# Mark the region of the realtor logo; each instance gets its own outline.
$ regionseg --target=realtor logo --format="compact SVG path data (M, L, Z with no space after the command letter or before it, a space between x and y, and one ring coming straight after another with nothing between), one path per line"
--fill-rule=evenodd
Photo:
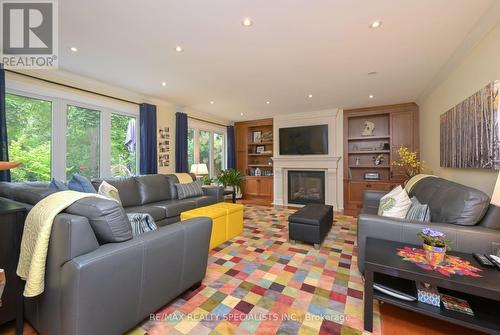
M0 1L2 22L1 29L2 45L1 60L4 64L6 68L17 68L32 69L57 68L57 4L53 1L34 1Z

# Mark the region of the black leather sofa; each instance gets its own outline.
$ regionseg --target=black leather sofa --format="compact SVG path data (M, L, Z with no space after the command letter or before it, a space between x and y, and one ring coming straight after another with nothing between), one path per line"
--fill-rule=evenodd
M431 222L414 221L381 216L377 215L379 200L387 192L379 191L365 191L362 211L358 218L357 234L358 254L358 267L360 271L364 272L365 246L366 238L370 237L419 245L423 242L415 235L424 228L430 227L446 234L447 238L452 242L451 246L453 250L470 253L474 252L485 253L492 253L492 242L500 242L500 217L488 215L490 198L481 191L445 179L434 177L427 177L416 183L409 193L410 198L414 196L422 203L430 205Z
M132 328L153 313L204 278L206 271L212 223L210 218L198 218L177 222L181 211L217 202L222 199L222 188L214 187L204 189L205 194L200 197L178 200L172 184L178 180L174 175L149 175L126 178L114 179L107 181L118 187L125 208L114 201L94 198L82 198L56 217L53 224L46 263L45 290L39 297L25 299L25 317L40 334L60 335L121 334ZM48 183L0 183L0 197L23 205L29 210L39 201L55 191L48 188ZM125 212L148 212L154 217L159 228L132 238L130 225ZM107 237L108 242L103 242L97 227L107 224L116 235ZM112 238L120 242L109 243Z

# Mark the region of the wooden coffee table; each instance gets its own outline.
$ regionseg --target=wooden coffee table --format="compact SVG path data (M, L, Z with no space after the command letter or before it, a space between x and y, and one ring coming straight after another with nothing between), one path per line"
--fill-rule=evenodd
M472 265L481 269L480 277L452 275L447 277L435 271L430 271L422 269L412 262L404 261L397 254L397 249L413 245L398 242L367 238L366 245L364 301L364 329L371 332L373 328L373 298L381 301L409 310L477 330L492 334L500 334L500 271L495 268L482 267L470 254L450 251L449 254L460 257L471 262ZM404 301L374 290L373 285L374 273L378 273L430 284L446 290L451 290L450 295L467 300L474 312L474 316L448 310L443 307L438 307L416 301Z

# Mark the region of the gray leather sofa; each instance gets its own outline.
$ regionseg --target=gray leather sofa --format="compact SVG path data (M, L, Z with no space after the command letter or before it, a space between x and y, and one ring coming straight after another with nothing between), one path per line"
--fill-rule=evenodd
M426 226L443 232L451 242L452 250L470 253L474 252L485 253L492 253L492 242L500 242L500 218L486 215L489 209L489 197L481 191L437 177L429 177L421 180L410 190L409 197L415 196L421 203L430 205L431 222L412 221L408 220L379 216L377 214L380 198L387 192L379 191L365 191L362 212L358 218L357 236L358 250L358 267L360 271L364 272L365 246L366 238L370 237L419 245L423 242L415 235Z
M127 213L149 213L159 226L179 221L181 212L187 211L196 208L210 205L223 201L223 194L224 190L222 186L203 186L204 195L180 200L175 185L179 181L176 175L172 174L165 175L161 174L130 177L101 179L93 179L92 182L97 191L101 182L104 180L118 189L123 207ZM191 179L195 180L195 176L191 175Z
M25 317L39 333L53 335L122 334L133 327L191 287L201 282L206 272L212 223L210 218L197 218L177 223L180 211L216 202L222 198L222 189L215 188L205 189L205 196L179 201L172 189L170 181L177 181L170 176L151 175L109 181L115 185L119 185L120 197L128 206L124 208L114 201L94 198L81 199L56 216L52 229L47 258L44 293L37 297L25 299ZM30 210L36 203L55 191L48 188L48 183L0 183L0 196L10 201L20 203ZM159 228L132 238L131 228L125 211L153 213Z

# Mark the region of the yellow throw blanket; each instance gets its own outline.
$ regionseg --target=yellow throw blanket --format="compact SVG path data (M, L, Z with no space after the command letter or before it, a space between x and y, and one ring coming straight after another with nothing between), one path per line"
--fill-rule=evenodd
M19 262L17 269L17 273L26 283L23 295L26 297L34 297L44 292L44 280L47 254L49 241L53 223L55 216L78 200L87 197L97 197L107 199L106 197L93 193L84 193L73 191L62 191L51 194L36 204L28 214L26 219L22 238Z
M184 184L193 182L193 179L191 175L187 173L174 173L174 174L178 179L180 184Z

